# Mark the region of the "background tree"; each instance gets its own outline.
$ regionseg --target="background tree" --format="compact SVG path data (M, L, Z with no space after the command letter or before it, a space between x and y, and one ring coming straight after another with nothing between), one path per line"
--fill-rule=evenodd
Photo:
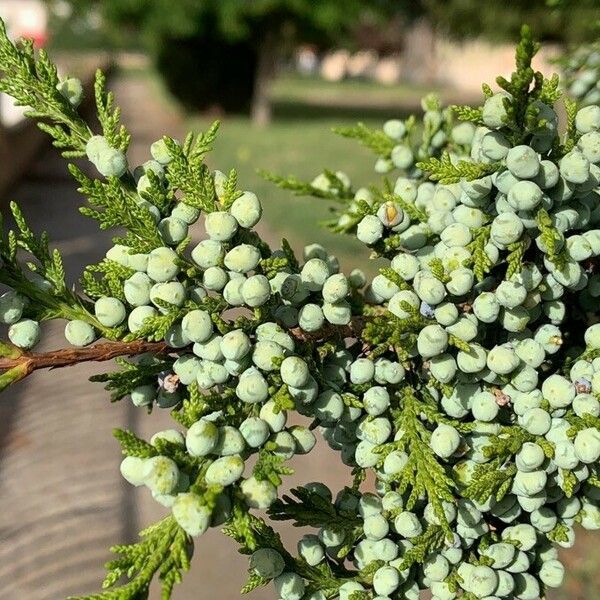
M348 39L360 23L382 21L384 17L400 9L403 5L387 0L326 0L316 3L306 0L259 0L252 2L240 2L236 0L183 0L176 2L165 0L81 0L72 2L76 10L88 11L92 8L101 12L107 33L117 44L130 43L136 36L154 59L169 88L185 106L196 110L216 108L235 112L249 110L256 123L263 124L270 120L269 87L280 59L298 43L309 42L325 48Z
M494 41L501 41L513 39L517 36L523 23L529 23L538 39L569 44L592 40L597 36L597 29L600 18L600 2L596 0L518 0L487 2L483 11L479 0L421 0L421 8L434 25L443 33L459 39L465 39L482 35Z
M337 45L355 46L365 43L364 31L377 32L382 37L386 24L402 22L402 26L393 28L396 37L410 31L410 24L418 17L428 39L439 33L461 39L482 35L493 40L515 39L523 22L532 23L535 34L539 39L571 44L593 39L596 35L600 2L596 0L519 0L488 2L483 12L477 0L420 0L413 2L382 0L325 0L315 3L308 0L256 0L252 2L233 0L182 0L175 2L163 0L70 0L74 10L85 18L99 13L104 25L101 31L92 31L87 43L100 40L121 47L142 46L151 55L170 92L188 109L233 112L250 112L255 123L266 124L271 116L269 89L278 65L298 43L312 43L322 50ZM419 47L420 60L426 60L427 49ZM372 33L367 41L377 45L376 35ZM422 40L415 44L413 35L411 46L422 46ZM70 26L76 19L70 18L64 25ZM408 46L408 62L412 60Z

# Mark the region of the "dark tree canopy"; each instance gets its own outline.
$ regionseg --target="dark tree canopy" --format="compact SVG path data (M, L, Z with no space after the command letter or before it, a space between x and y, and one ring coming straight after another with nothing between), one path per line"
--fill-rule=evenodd
M422 7L429 17L443 32L460 39L464 39L481 35L499 41L515 39L523 23L529 23L538 39L568 43L579 43L597 37L600 20L600 2L596 0L495 0L484 2L477 0L421 0Z
M600 0L493 0L483 3L479 0L324 0L316 1L309 0L121 0L71 0L71 4L83 15L94 9L102 15L105 25L102 35L117 46L141 45L151 54L169 89L189 110L219 109L228 112L250 112L257 122L267 122L270 114L269 84L275 73L277 63L299 43L310 42L323 49L338 45L350 47L363 43L359 32L370 31L367 43L372 42L392 22L403 23L396 30L395 37L401 37L415 18L425 18L441 33L460 39L481 36L494 40L504 40L516 38L522 23L530 23L537 38L571 44L593 39L597 34L600 17Z
M327 0L316 2L309 0L258 0L250 2L234 0L119 0L73 0L72 5L79 11L99 10L104 20L107 39L120 46L131 44L132 39L136 39L151 53L169 88L189 109L209 109L216 106L227 111L244 111L260 97L265 98L264 85L272 77L277 60L298 42L309 42L321 47L350 43L358 25L365 22L373 24L402 9L405 4L386 0Z
M283 28L286 38L312 42L325 45L340 41L340 37L352 31L362 19L373 20L400 10L404 4L385 0L347 0L326 0L314 3L309 0L256 0L252 2L241 2L237 0L181 0L174 2L167 0L75 0L71 3L79 10L87 10L91 7L98 8L109 25L116 25L133 34L139 32L148 44L162 36L183 38L204 35L222 38L231 43L247 40L258 40L266 29ZM113 30L116 37L123 29Z

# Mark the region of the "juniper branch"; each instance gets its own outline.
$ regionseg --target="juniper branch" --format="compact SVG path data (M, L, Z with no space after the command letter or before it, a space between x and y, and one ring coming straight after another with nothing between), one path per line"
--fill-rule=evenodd
M134 356L146 353L161 354L168 352L168 347L166 343L161 341L148 341L144 339L105 342L82 348L64 348L40 353L23 351L11 345L4 343L0 344L0 379L0 391L9 385L23 379L37 370L62 368L85 362L105 362L121 356ZM318 331L309 333L298 327L290 330L290 335L300 342L313 342L327 340L335 337L348 338L359 338L366 321L361 317L355 317L346 327L326 326Z
M149 352L156 354L164 353L167 349L167 345L163 342L150 342L143 340L129 342L117 341L101 343L82 348L65 348L39 353L22 351L15 347L2 344L13 351L8 355L0 356L0 370L5 371L17 369L23 374L17 381L40 369L53 369L71 366L85 362L104 362L120 356L133 356Z

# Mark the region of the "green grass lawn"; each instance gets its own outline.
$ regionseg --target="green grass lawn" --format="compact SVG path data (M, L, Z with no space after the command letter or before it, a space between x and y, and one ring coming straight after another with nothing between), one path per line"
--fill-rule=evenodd
M297 116L301 119L345 116L349 118L365 119L397 114L407 115L420 105L421 98L431 92L437 93L442 97L447 97L446 90L409 83L390 85L384 85L365 80L346 80L338 82L329 82L318 78L287 75L275 80L271 94L275 107L275 114L281 118Z

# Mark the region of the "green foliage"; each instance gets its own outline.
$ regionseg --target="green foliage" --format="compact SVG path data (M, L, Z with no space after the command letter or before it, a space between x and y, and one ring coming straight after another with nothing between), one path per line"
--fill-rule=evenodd
M283 495L282 499L275 502L269 509L269 515L275 520L292 520L295 527L302 527L306 526L317 527L328 527L333 529L350 533L360 525L360 520L357 515L345 510L339 510L327 499L315 492L302 487L291 490L291 495Z
M293 32L299 39L317 38L324 42L336 38L353 27L357 19L363 14L385 14L393 9L392 3L360 2L353 0L342 5L334 1L328 1L315 6L307 0L290 3L279 0L275 2L264 0L242 5L234 0L227 0L217 3L198 3L191 0L186 0L174 6L162 0L144 0L124 3L115 1L99 2L91 0L87 5L96 5L101 9L109 25L127 27L132 24L138 25L149 41L156 41L156 36L168 34L174 37L188 37L197 32L206 32L210 23L214 23L219 35L228 40L255 39L257 35L256 24L283 24L291 20L295 25Z
M180 528L172 517L168 517L151 526L140 533L141 540L138 544L113 546L110 551L120 556L106 563L107 574L103 584L107 592L74 598L71 600L135 600L148 594L151 582L156 574L161 582L161 599L166 600L170 598L174 585L182 581L182 573L189 570L193 546L190 537ZM123 585L116 585L124 575L131 580Z
M58 71L45 52L41 50L36 58L33 42L25 40L19 48L12 44L7 35L3 21L0 25L0 63L2 67L3 75L0 79L0 90L15 98L19 105L28 107L27 115L40 121L40 128L52 138L55 146L61 149L66 157L83 156L85 145L91 134L89 127L79 116L66 98L61 95L56 86L59 82Z
M477 0L429 0L422 3L430 19L447 34L460 39L482 36L494 41L503 41L515 39L518 35L522 23L530 23L533 27L534 33L538 39L561 42L578 43L595 38L595 24L598 20L596 0L513 0L509 3L491 3L486 5L484 10L480 10L481 6Z
M402 361L407 356L406 349L407 341L415 339L415 335L428 324L428 320L423 317L409 303L402 303L402 309L412 314L409 317L402 319L390 313L376 316L368 320L363 332L363 337L373 348L371 352L372 356L376 357L385 352L388 348L392 347Z
M410 289L408 283L393 269L389 267L382 267L378 272L385 277L390 281L396 285L400 289Z
M285 458L274 453L275 448L272 448L267 444L259 453L257 462L253 470L253 474L259 481L268 481L275 486L280 486L283 481L281 477L287 475L291 475L295 472L293 469L284 465ZM274 442L271 445L276 446Z
M165 314L160 314L146 318L140 329L134 332L129 333L124 337L124 341L132 341L138 339L147 339L151 341L160 341L164 339L167 333L174 324L182 319L185 313L184 309L179 309L166 303L162 306L169 311Z
M94 299L104 296L112 296L124 301L123 287L124 281L133 275L134 271L109 259L105 259L96 264L89 265L82 274L82 287L87 296ZM99 279L94 276L95 273L101 273L101 278Z
M455 165L448 153L443 153L440 159L433 157L427 160L417 163L417 167L428 173L431 180L446 184L458 183L462 180L470 181L475 180L492 173L498 170L498 165L492 164L476 163L460 160Z
M183 146L179 146L175 141L165 136L164 140L172 157L167 178L172 187L180 190L183 194L182 201L191 206L210 212L216 210L216 194L213 179L209 169L204 163L204 158L211 149L217 133L220 123L216 120L209 129L195 138L190 133Z
M67 287L65 281L65 273L61 255L57 249L50 252L48 235L44 232L38 239L27 224L24 216L17 204L12 202L10 206L19 232L14 237L17 247L21 248L27 252L38 261L38 265L31 263L31 270L46 280L51 284L55 294L59 295L67 293Z
M403 559L400 565L401 570L409 569L416 563L422 563L427 557L443 548L446 540L446 532L444 527L437 525L429 525L423 534L413 539L413 546L404 554Z
M523 264L523 259L526 248L525 242L521 241L510 245L508 249L509 253L507 256L507 266L506 279L509 279L520 272L521 272Z
M568 542L568 527L563 523L559 523L548 535L549 539L556 542Z
M478 281L481 282L490 271L493 264L489 256L485 250L485 246L488 244L490 235L490 226L483 226L474 232L474 239L468 247L472 254L473 260L473 264L472 269Z
M379 156L389 157L394 146L393 141L381 130L376 130L369 127L362 123L358 123L355 127L346 127L334 128L334 132L344 137L357 140L360 144L369 149Z
M149 383L154 383L157 379L159 374L169 368L172 362L158 359L147 364L131 361L121 358L117 358L116 363L121 368L120 370L92 376L90 380L94 382L106 383L105 390L111 391L111 400L114 402L122 399L133 391L136 387Z
M138 437L131 431L116 429L113 432L114 437L118 440L124 455L140 458L147 458L158 455L155 447Z
M260 518L250 514L235 503L233 510L233 516L223 530L224 534L236 540L240 545L240 552L244 554L250 554L258 548L268 548L273 549L280 553L288 567L308 580L308 590L321 590L328 593L338 589L341 582L339 577L346 573L341 566L327 563L312 567L304 561L294 559L285 549L279 535ZM251 573L248 583L243 588L246 592L260 584Z
M399 391L394 417L398 428L405 433L393 446L406 452L409 458L404 468L394 478L400 492L409 492L406 506L410 511L423 495L431 503L446 535L451 535L451 531L443 510L442 501L453 502L453 491L455 484L435 457L430 445L431 434L426 425L427 421L434 422L438 414L432 397L428 394L422 394L419 398L418 393L407 387Z
M49 240L46 232L37 237L27 224L21 210L15 203L11 203L11 210L17 226L17 230L11 230L5 238L0 238L0 258L3 264L0 274L0 282L23 294L24 296L36 300L29 307L30 314L37 320L47 320L59 318L81 319L100 329L108 339L114 338L114 332L100 324L91 312L89 303L66 285L64 268L60 252L49 249ZM19 249L27 253L32 260L28 260L25 265L21 265Z
M332 186L328 189L319 188L310 183L301 181L293 176L283 177L263 170L259 170L259 174L268 181L273 183L282 189L292 191L295 196L310 196L327 199L340 202L345 202L352 198L353 194L351 190L336 188ZM328 177L330 183L334 182L336 178L334 173L332 178Z
M547 250L548 259L559 268L564 264L566 257L559 245L562 241L563 237L554 225L550 216L546 210L542 208L537 212L536 219L537 225L540 232L540 238L546 246Z
M106 90L106 76L101 70L96 71L95 86L95 94L98 120L102 128L102 133L112 147L120 150L126 152L130 142L131 137L124 126L120 122L120 109L115 106L113 93Z
M442 260L438 258L435 258L430 261L428 266L434 277L443 283L450 281L450 276L446 272Z
M517 470L515 466L504 467L504 462L497 458L483 465L478 465L473 474L471 483L465 488L464 493L465 497L484 503L491 497L500 502L510 490L513 478Z
M56 41L59 45L63 38L83 38L80 43L87 44L89 39L103 39L104 43L120 47L142 46L152 57L168 88L185 106L195 110L219 106L228 112L248 112L253 95L273 73L278 57L289 54L298 43L315 43L323 48L342 43L354 44L353 34L361 23L380 23L403 7L390 0L351 0L341 3L336 0L325 0L316 5L308 0L289 2L282 0L260 0L249 2L234 0L209 1L183 0L174 4L161 0L69 0L80 17L61 22L61 34ZM100 31L86 27L85 15L90 11L100 15L103 25ZM190 71L203 72L203 77L189 78ZM259 75L261 80L259 85L254 84Z
M98 221L100 229L109 229L126 226L128 232L124 240L133 252L148 252L162 245L153 217L147 208L137 202L132 192L124 188L118 179L112 178L107 182L89 178L75 166L71 166L70 170L80 186L78 191L86 197L91 207L81 207L79 212Z
M575 119L577 111L577 102L565 96L565 110L567 119L565 137L563 148L564 153L570 152L574 148L576 141L576 136Z
M464 121L468 121L476 123L480 123L482 118L482 109L478 107L473 107L464 105L451 105L449 108L456 114L459 120Z
M533 41L531 31L528 26L523 26L521 30L521 39L516 50L516 68L509 81L503 77L497 77L497 84L512 96L512 101L507 104L507 123L517 130L524 128L529 96L537 97L543 90L543 77L540 72L535 73L530 63L539 49L539 44ZM533 82L534 88L530 89Z
M415 206L415 205L408 202L401 198L401 196L394 194L389 194L385 196L385 200L389 200L397 203L410 217L416 221L423 223L427 221L428 217L426 213Z

